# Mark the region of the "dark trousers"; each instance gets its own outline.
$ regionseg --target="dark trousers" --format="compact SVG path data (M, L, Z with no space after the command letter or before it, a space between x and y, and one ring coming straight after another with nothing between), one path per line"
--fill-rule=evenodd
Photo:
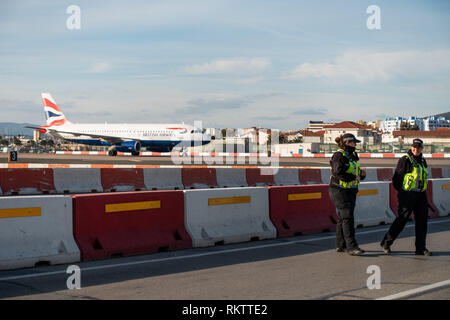
M351 188L347 189L329 186L329 192L330 198L336 207L337 211L338 219L336 227L336 248L346 248L348 251L359 247L355 238L355 231L354 212L356 200L356 195L358 191L356 188Z
M428 202L425 192L415 192L411 191L407 192L401 190L398 194L398 200L399 204L398 209L398 216L394 221L390 228L382 240L381 245L390 246L398 236L404 228L412 212L414 212L415 222L415 228L416 242L415 240L416 251L423 251L426 247L427 222L428 218Z

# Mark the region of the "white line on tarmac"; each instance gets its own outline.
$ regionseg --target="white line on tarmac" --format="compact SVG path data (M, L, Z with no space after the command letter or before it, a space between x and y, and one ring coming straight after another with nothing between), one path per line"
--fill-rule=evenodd
M216 255L224 253L228 253L252 250L264 248L281 246L301 243L318 241L323 240L334 239L335 235L332 236L316 237L309 239L304 239L300 240L269 244L249 247L224 250L202 253L172 257L147 260L115 264L81 268L81 271L88 271L106 269L144 264L150 263L172 261L193 258ZM66 270L60 270L58 271L37 273L22 275L0 278L0 281L6 281L30 278L53 275L62 274L66 273ZM388 227L372 230L358 232L357 235L362 235L387 231ZM450 219L440 220L438 221L429 221L428 224L437 224L449 222ZM414 224L409 224L404 227L407 228L414 227Z
M424 286L418 288L405 291L392 295L380 298L375 299L378 300L392 300L404 298L408 296L414 295L420 293L421 293L432 290L437 288L442 287L449 285L450 285L450 279L444 281Z

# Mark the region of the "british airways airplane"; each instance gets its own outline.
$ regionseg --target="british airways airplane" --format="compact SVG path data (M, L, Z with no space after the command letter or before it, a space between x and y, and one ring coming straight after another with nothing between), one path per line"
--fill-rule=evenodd
M111 156L116 156L118 152L130 152L134 155L139 155L141 148L146 148L150 151L163 152L170 152L176 146L183 148L191 146L205 145L211 141L211 137L202 133L201 129L195 127L190 125L180 124L72 124L68 121L56 103L52 96L48 93L42 93L42 97L46 119L46 126L34 127L29 127L56 138L60 138L76 143L89 145L110 146L108 154Z

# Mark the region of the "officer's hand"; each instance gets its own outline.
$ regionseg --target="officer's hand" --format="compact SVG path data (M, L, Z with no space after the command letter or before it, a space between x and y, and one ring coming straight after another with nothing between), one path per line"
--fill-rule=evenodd
M366 174L365 170L361 170L360 174L361 180L364 180L366 176Z

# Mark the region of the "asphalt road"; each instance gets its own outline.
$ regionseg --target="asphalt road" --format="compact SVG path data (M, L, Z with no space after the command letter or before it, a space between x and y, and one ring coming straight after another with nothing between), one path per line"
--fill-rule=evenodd
M393 253L390 257L383 254L378 243L389 226L357 229L357 238L361 247L367 250L365 256L351 256L346 253L335 253L335 233L328 233L205 248L192 249L82 263L77 264L81 269L81 289L68 290L66 284L69 275L66 271L68 265L51 266L0 272L0 299L163 299L187 299L191 300L204 299L243 299L247 300L260 299L288 300L293 299L415 299L450 299L450 217L430 220L427 246L433 253L432 257L414 256L414 225L411 221L392 247ZM368 289L367 280L373 274L367 273L368 266L379 266L381 289Z
M98 155L67 155L45 154L19 154L17 163L31 163L54 164L113 164L136 165L176 165L170 157L142 157L120 156L113 157ZM330 159L324 158L272 158L269 163L256 162L255 158L250 163L248 158L234 158L231 163L227 163L225 157L222 160L223 165L268 166L294 166L317 167L328 167ZM395 167L398 159L386 158L360 158L360 164L364 167ZM450 167L450 158L442 159L428 159L427 161L430 166L443 167ZM221 165L210 159L196 164L193 157L190 162L183 164L194 165ZM0 153L0 163L7 163L8 159L6 153Z

